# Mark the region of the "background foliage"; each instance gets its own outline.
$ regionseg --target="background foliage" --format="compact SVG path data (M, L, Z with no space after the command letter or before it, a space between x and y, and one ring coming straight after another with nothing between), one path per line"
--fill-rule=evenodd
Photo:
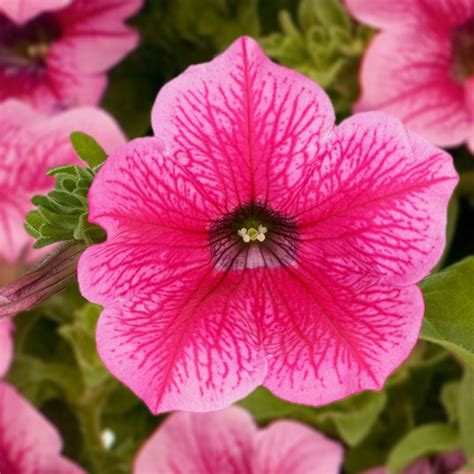
M366 392L321 408L294 405L277 398L261 387L239 404L250 410L259 424L264 425L278 418L297 419L341 440L346 447L345 472L352 473L385 463L395 473L419 457L463 448L468 459L474 460L474 344L474 257L467 257L474 252L474 161L465 148L451 150L461 177L461 183L450 207L447 250L435 273L422 283L426 304L426 317L420 342L410 357L390 378L382 392ZM258 38L268 54L278 62L298 70L320 83L330 95L340 120L348 115L358 94L357 72L361 56L372 32L353 22L337 0L148 0L143 9L132 21L142 36L141 46L113 71L103 106L115 116L131 138L150 134L150 110L157 92L163 84L182 72L188 65L209 60L238 36L245 34ZM164 418L152 416L142 402L107 373L96 353L94 332L100 308L84 301L76 288L70 288L34 310L17 318L16 359L8 378L58 426L65 440L66 455L78 461L92 473L127 473L139 446ZM66 208L75 199L74 219L62 220L62 228L48 226L57 210L46 200L36 202L38 210L28 216L30 231L43 243L42 239L101 239L83 223L87 223L82 183L93 176L94 166L100 165L100 151L79 141L75 148L92 162L79 176L73 166L54 171L57 181L56 193L63 193ZM111 448L104 446L101 436L105 429L113 431L117 439Z

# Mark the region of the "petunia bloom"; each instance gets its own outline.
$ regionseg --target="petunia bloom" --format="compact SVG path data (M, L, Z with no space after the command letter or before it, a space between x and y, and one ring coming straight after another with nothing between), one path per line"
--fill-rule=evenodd
M160 473L165 474L173 472L218 474L222 473L243 474L258 474L262 473L281 474L287 473L298 474L338 474L342 461L342 446L319 433L297 422L281 420L273 423L268 427L259 431L249 414L241 408L231 407L225 410L213 413L200 414L182 413L173 414L164 422L144 445L135 459L134 470L135 474Z
M0 472L7 474L13 473L30 474L42 473L67 474L85 474L83 470L61 455L62 441L57 431L40 413L18 394L14 388L0 381Z
M444 0L399 0L390 2L385 0L345 0L348 8L357 19L381 30L369 46L362 64L361 75L362 94L356 107L357 111L380 109L396 115L409 127L437 145L449 147L466 143L474 153L474 0L454 0L448 2Z
M47 193L53 186L55 180L45 174L52 167L68 164L82 164L73 150L69 137L71 132L78 130L95 135L106 151L112 152L125 143L125 137L114 120L107 114L99 109L83 107L59 114L51 118L46 117L26 104L13 100L0 103L0 259L12 264L22 262L32 262L39 254L31 248L33 240L24 230L23 225L27 212L32 209L31 199L34 195Z
M138 35L123 22L142 6L142 0L9 0L0 3L0 100L15 98L30 102L36 108L49 112L80 105L94 105L99 102L107 84L106 72L137 46Z
M13 326L12 321L8 319L0 319L0 379L4 376L8 369L12 360L13 352L12 332Z
M169 410L206 411L224 408L262 384L279 397L296 402L319 406L366 389L380 389L388 375L407 357L417 339L423 315L423 298L416 284L436 263L444 247L447 204L458 179L450 156L407 130L398 120L381 113L356 114L336 127L333 107L322 89L308 78L271 62L252 39L243 37L210 63L194 66L169 83L159 93L151 116L156 137L137 139L109 157L95 179L89 193L90 220L106 229L108 241L88 248L79 260L79 280L83 296L105 307L97 327L98 351L110 371L142 397L154 413Z

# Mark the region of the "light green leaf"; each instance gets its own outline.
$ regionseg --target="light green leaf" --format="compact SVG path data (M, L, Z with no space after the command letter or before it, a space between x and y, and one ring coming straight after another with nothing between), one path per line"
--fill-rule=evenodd
M459 419L461 439L462 448L467 458L474 458L474 374L466 369L460 388L459 395Z
M72 347L83 376L84 381L87 387L96 387L102 384L110 377L108 372L101 361L97 353L95 341L95 327L101 310L98 306L91 304L87 304L75 313L73 324L64 325L59 329L59 333L69 342Z
M298 16L300 23L304 26L308 27L311 25L310 21L314 21L315 16L321 23L334 26L335 25L348 29L351 27L351 23L349 15L342 5L341 0L302 0L298 12Z
M99 145L94 138L82 132L72 132L70 136L71 142L79 157L84 161L92 168L100 165L107 159L107 155L100 145Z
M419 458L432 454L452 451L460 448L461 445L459 435L454 428L448 425L434 423L419 427L411 431L403 438L399 441L390 454L387 463L387 467L391 473L397 473Z
M385 392L373 392L368 391L355 395L336 403L332 404L329 410L322 408L317 411L323 412L318 415L319 421L329 420L334 423L339 434L348 445L352 446L356 445L364 439L368 434L377 420L379 415L385 406L387 399Z
M267 423L279 418L290 418L305 422L309 424L314 424L316 420L314 409L301 405L295 405L285 401L275 396L265 388L260 387L244 399L237 403L251 412L256 421L261 424Z
M456 381L457 382L451 382L444 385L441 392L441 400L451 422L458 420L459 416L459 398L460 382Z
M382 392L364 392L323 407L315 408L292 404L276 397L266 389L260 388L239 403L250 411L258 422L265 423L281 418L289 418L298 420L340 437L350 446L356 445L364 439L369 433L386 403L386 394Z
M474 257L469 257L439 273L433 274L423 281L421 285L424 294L426 309L421 338L441 345L461 358L472 371L474 368Z

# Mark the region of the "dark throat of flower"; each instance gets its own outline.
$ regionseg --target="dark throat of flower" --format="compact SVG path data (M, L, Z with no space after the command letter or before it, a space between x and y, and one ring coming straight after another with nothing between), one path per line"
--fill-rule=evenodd
M45 71L46 58L49 50L52 43L56 41L62 34L60 25L53 15L45 13L37 17L23 25L18 25L4 16L0 15L0 73L4 78L18 79L18 76L22 76L26 75L33 79Z
M462 84L474 75L474 15L466 22L455 29L452 35L451 41L452 45L452 77L458 82Z
M298 243L298 230L294 221L290 218L272 210L267 206L256 203L251 203L237 208L233 211L212 223L209 233L209 241L213 260L215 268L222 271L237 270L265 267L272 268L294 264Z

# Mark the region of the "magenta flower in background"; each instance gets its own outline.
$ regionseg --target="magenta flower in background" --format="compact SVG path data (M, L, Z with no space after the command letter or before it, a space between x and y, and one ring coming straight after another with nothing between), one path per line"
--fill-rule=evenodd
M69 5L74 1L72 0L3 0L0 3L0 12L7 16L12 21L18 24L22 24L45 12L59 9Z
M423 314L423 300L416 282L427 275L443 251L447 204L458 179L450 156L407 130L398 120L381 113L358 114L336 127L332 104L318 85L302 75L271 62L251 38L241 38L212 62L191 67L159 92L151 117L156 138L138 139L108 158L94 181L89 194L90 219L107 230L107 242L88 248L79 261L79 278L82 294L105 307L97 328L98 351L111 372L136 392L155 413L170 410L208 411L224 408L262 384L282 399L318 406L366 389L380 389L389 374L407 357L418 337Z
M50 168L66 164L84 164L77 157L70 143L69 137L71 132L78 130L93 134L106 150L112 152L125 143L125 138L114 119L100 109L90 108L78 108L49 118L34 110L29 105L13 100L0 103L0 187L2 191L0 195L0 259L12 264L22 261L32 261L42 254L32 250L33 239L27 234L23 227L25 216L33 207L30 199L36 194L46 193L54 186L54 179L45 175Z
M8 370L12 359L13 353L13 345L12 336L13 324L10 319L0 319L0 378L3 377Z
M321 434L299 423L291 421L276 421L265 429L259 430L248 413L241 408L231 407L222 411L204 414L178 413L170 416L157 430L144 445L135 459L134 474L177 472L219 474L223 473L242 474L260 473L283 474L337 474L342 463L343 451L341 445L328 439Z
M107 84L106 72L137 46L138 35L123 22L139 10L143 0L45 0L9 0L0 2L0 100L15 98L27 101L36 108L49 112L80 105L94 105L99 102Z
M380 109L396 115L409 127L437 145L449 147L466 143L474 153L474 0L399 0L395 1L377 0L346 0L348 8L358 20L382 30L369 46L364 59L361 72L362 95L356 107L357 111Z
M44 473L57 474L86 474L79 467L60 455L62 447L62 441L57 431L40 413L18 394L14 388L5 383L0 382L0 472L7 474L13 473L30 474Z

